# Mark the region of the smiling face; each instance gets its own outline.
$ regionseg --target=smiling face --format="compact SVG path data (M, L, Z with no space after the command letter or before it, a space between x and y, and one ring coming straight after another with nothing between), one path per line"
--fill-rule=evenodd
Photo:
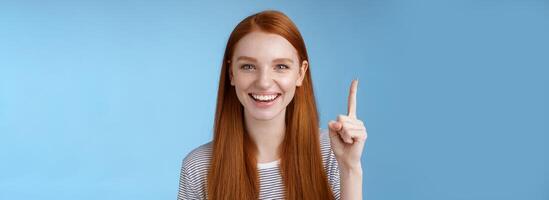
M292 100L294 96L296 88L302 84L308 65L307 61L299 62L298 54L295 48L283 37L279 35L257 31L254 31L243 37L236 45L231 59L230 74L231 83L234 87L238 98L244 108L246 115L257 120L270 120L276 117L283 117L285 113L286 107Z

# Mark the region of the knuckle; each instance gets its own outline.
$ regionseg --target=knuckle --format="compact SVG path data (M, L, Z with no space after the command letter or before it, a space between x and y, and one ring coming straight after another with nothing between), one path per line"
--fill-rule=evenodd
M350 131L352 131L352 126L351 128L348 124L344 124L343 128L342 128L345 133L348 134L349 134Z

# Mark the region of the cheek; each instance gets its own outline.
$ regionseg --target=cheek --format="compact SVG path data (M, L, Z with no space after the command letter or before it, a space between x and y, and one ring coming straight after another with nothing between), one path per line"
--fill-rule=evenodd
M237 91L240 90L247 89L253 81L254 80L249 77L241 75L235 75L233 78L234 87L235 87Z
M297 76L291 75L293 76L285 76L280 78L277 82L281 89L285 92L291 92L295 90L296 86Z

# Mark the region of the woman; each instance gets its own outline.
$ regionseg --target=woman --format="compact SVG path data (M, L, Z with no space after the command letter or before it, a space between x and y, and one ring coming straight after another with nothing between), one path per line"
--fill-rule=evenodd
M355 115L357 80L352 82L349 98L348 115L339 115L337 120L329 123L329 133L320 130L308 58L304 42L296 26L286 15L277 11L263 11L246 18L236 26L229 38L226 48L221 71L215 120L213 141L200 146L189 153L183 161L179 190L178 199L349 199L362 199L362 171L360 159L366 139L366 130L364 124Z

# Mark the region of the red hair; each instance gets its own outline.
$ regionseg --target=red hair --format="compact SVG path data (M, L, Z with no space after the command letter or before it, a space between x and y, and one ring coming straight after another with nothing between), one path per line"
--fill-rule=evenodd
M237 25L229 37L224 54L220 78L214 128L213 151L207 178L207 199L259 199L259 182L256 156L257 148L247 133L244 124L243 107L239 101L234 88L230 83L229 71L230 65L229 61L232 57L234 48L238 41L246 35L254 31L261 31L280 35L290 42L297 51L300 63L308 61L308 57L304 41L299 31L293 22L284 14L278 11L267 10L247 17ZM319 138L319 118L314 95L310 70L307 70L301 86L296 88L294 97L287 107L285 115L286 129L284 138L279 150L281 157L280 171L285 189L285 199L333 199L333 193L329 185L322 161Z

